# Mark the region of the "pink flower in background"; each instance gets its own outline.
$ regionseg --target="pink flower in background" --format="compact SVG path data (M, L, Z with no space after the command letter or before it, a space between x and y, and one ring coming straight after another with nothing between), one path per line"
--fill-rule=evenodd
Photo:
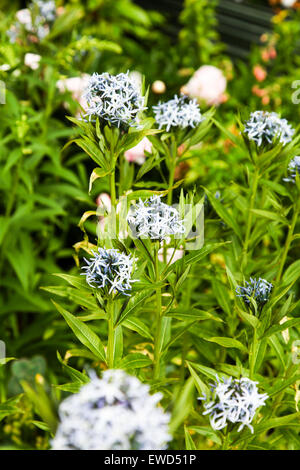
M61 6L57 8L56 11L56 15L59 16L63 15L65 12L65 7Z
M111 198L109 194L107 193L102 193L96 198L96 203L98 207L97 211L98 219L98 228L103 234L105 231L106 222L105 217L105 213L110 213L111 211Z
M267 62L271 59L275 59L277 55L277 53L275 47L272 46L267 49L263 49L261 53L261 58L262 56L263 61Z
M78 102L83 109L87 109L87 102L83 97L83 93L87 85L88 81L90 77L88 74L84 74L78 77L74 77L58 80L56 85L60 92L63 93L69 91L72 95L73 100Z
M268 93L267 90L259 88L257 85L254 85L252 88L252 93L257 96L259 97L263 97Z
M294 6L294 5L296 2L296 0L281 0L281 2L282 6L288 8Z
M253 69L253 75L255 76L256 80L260 82L265 80L267 73L265 69L259 65L255 65Z
M277 55L277 52L275 48L273 47L272 46L269 50L269 54L271 59L275 59Z
M142 165L145 161L146 157L145 152L146 151L150 153L152 152L152 144L147 137L144 137L138 144L124 153L125 157L128 162L134 162L140 165Z
M167 248L166 253L166 262L169 263L172 259L171 264L180 259L184 256L184 250L182 249ZM159 261L163 262L164 260L164 250L162 247L158 252L158 257Z
M111 198L109 194L107 193L102 193L97 197L96 202L97 206L102 208L108 212L112 211L111 210Z
M40 60L41 60L41 56L37 54L30 53L26 53L24 59L24 63L25 65L33 70L34 70L38 69Z
M96 199L97 209L96 213L98 218L98 223L97 230L99 230L99 234L103 234L111 228L112 224L111 215L114 217L115 212L112 209L111 198L108 193L101 193ZM128 233L124 224L124 223L120 222L120 225L118 235L118 239L125 239L128 237ZM120 220L124 215L124 206L120 200L116 207L116 214L120 214ZM127 204L126 206L126 215L127 213Z
M270 97L267 95L265 95L262 99L262 104L264 105L268 105L270 102Z
M261 51L261 54L262 60L266 62L269 61L270 57L269 52L267 49L265 49Z
M226 78L221 70L214 66L208 65L204 65L197 70L186 85L183 87L183 91L187 94L193 98L205 101L207 105L218 105L224 101L224 94L226 90L227 82Z

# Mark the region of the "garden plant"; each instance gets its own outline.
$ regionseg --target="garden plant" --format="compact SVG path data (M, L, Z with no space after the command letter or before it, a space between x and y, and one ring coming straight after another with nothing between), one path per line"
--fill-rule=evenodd
M31 450L300 450L300 318L299 289L300 267L300 135L297 80L299 25L300 13L296 6L276 3L270 31L251 49L246 61L232 62L217 31L217 1L185 0L178 21L179 32L175 40L168 31L168 14L145 9L131 0L57 1L6 2L9 14L0 13L0 189L1 193L0 238L0 450Z

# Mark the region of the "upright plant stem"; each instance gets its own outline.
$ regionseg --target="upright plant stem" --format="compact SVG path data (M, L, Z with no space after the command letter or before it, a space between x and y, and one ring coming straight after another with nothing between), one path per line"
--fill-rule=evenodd
M226 433L223 438L222 446L221 450L228 450L229 444L229 434L226 430Z
M177 160L177 144L176 140L172 138L169 149L168 153L169 163L170 161L169 176L168 187L169 191L167 201L168 205L171 205L172 203L173 194L173 190L171 189L174 184L174 179Z
M250 239L252 226L253 214L252 210L254 209L255 200L257 191L259 176L259 170L260 169L256 168L254 173L253 178L251 189L250 205L247 214L247 219L246 232L243 249L242 264L242 268L244 268L247 262L247 257Z
M158 379L160 376L160 347L161 337L162 315L161 287L156 287L156 326L154 342L154 379ZM159 246L159 242L156 242L156 246L154 251L155 263L155 279L158 284L160 282L159 265L158 254Z
M114 339L115 341L114 334L115 336L114 327L114 307L113 300L109 299L108 302L107 306L108 322L108 337L107 356L108 367L113 369L114 365Z
M170 205L172 204L173 190L171 189L174 183L174 179L176 164L175 162L172 162L172 164L169 175L169 190L167 201L168 205Z
M180 380L182 385L184 385L185 379L185 374L186 366L185 362L188 351L188 345L189 335L187 331L186 331L183 336L183 342L181 352L181 359L180 376ZM192 283L191 281L186 283L186 287L184 299L184 303L186 307L187 311L191 306L191 305ZM193 270L193 265L190 272L191 277L192 276Z
M257 334L256 328L254 328L253 339L251 347L249 362L249 377L252 381L253 379L255 366L256 358L256 353L258 345Z
M115 177L115 168L110 175L110 189L111 203L113 208L115 209L116 203L116 194Z
M9 194L9 198L6 209L5 214L6 218L10 216L15 204L20 177L20 173L23 160L22 156L18 162L15 170L13 182L11 190ZM21 144L21 151L23 151L23 147Z
M298 200L294 208L293 218L289 227L288 234L286 240L284 250L281 259L280 265L276 279L276 285L277 283L277 286L281 279L284 267L288 254L292 240L293 235L295 227L299 213L299 205Z

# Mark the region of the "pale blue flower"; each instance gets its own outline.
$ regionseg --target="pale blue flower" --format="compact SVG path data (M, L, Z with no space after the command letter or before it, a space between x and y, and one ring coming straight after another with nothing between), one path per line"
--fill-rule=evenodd
M140 200L137 204L130 209L127 219L129 225L134 236L138 238L148 238L161 241L171 235L181 235L185 232L185 228L178 212L177 209L162 202L160 196L155 195L144 201Z
M277 113L264 111L256 111L250 114L250 118L245 124L245 129L244 131L248 138L256 143L258 147L268 144L272 144L274 140L279 138L280 142L285 145L292 140L292 137L295 131L289 124L286 119L281 119Z
M160 102L155 106L153 108L155 119L160 129L165 127L167 132L172 128L179 128L183 129L189 127L193 128L200 124L204 119L201 114L199 106L196 99L191 99L183 95L179 97L175 94L174 98L166 102Z
M90 287L102 289L106 290L109 294L114 293L121 293L128 296L128 292L133 287L130 285L138 280L132 280L131 277L133 269L133 260L131 256L120 252L116 249L108 249L98 248L98 252L91 251L94 256L88 259L84 258L87 265L81 268L86 271L81 274L86 276L86 280Z
M41 40L48 35L50 30L49 26L53 23L56 18L56 6L54 0L42 1L44 0L34 0L29 4L29 8L19 10L16 15L17 20L7 32L11 42L14 43L18 37L22 34L22 30L35 36Z
M52 22L55 20L56 16L56 8L55 1L53 0L44 1L42 0L33 0L31 7L32 9L37 8L38 14L41 20L47 22L47 23Z
M289 178L284 178L283 180L286 182L290 182L295 183L296 178L296 174L298 174L300 177L300 156L295 156L290 162L288 168L289 176L290 174Z
M251 423L256 413L257 409L265 405L268 394L261 394L258 392L257 383L247 378L234 379L231 377L227 379L216 376L216 381L211 386L211 392L209 398L205 395L198 399L203 400L205 410L202 415L209 415L211 427L215 430L220 430L224 428L230 423L241 423L237 431L239 432L246 426L253 432L253 427Z
M63 400L59 407L59 416L60 420L55 437L52 441L52 449L57 450L161 450L166 448L167 442L171 440L168 427L170 416L157 405L162 398L162 393L149 394L149 386L140 382L137 378L127 374L123 371L111 369L103 372L101 380L95 374L89 383L81 387L79 393L74 394Z
M244 286L237 286L236 291L237 297L243 298L244 302L251 305L250 297L254 299L259 307L262 307L269 299L273 286L271 283L262 278L257 279L250 278L250 281L246 281Z
M104 73L100 75L98 73L94 73L89 80L87 88L83 96L88 104L87 115L91 121L98 117L116 127L128 129L128 127L139 127L139 114L146 109L145 104L145 100L138 89L136 85L129 77L129 72L125 73L121 73L115 76L108 73Z

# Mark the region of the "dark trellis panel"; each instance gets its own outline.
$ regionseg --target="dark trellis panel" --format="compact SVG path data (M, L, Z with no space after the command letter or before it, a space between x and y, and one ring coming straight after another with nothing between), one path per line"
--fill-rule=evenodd
M258 44L261 35L271 30L270 20L272 16L272 12L271 8L265 5L247 1L224 0L220 0L217 10L217 16L219 25L218 28L222 41L226 44L228 53L234 58L245 58L248 54L252 44ZM182 8L183 0L135 0L137 4L142 6L147 9L155 9L167 13L175 28L170 29L174 35L179 31L178 16Z

